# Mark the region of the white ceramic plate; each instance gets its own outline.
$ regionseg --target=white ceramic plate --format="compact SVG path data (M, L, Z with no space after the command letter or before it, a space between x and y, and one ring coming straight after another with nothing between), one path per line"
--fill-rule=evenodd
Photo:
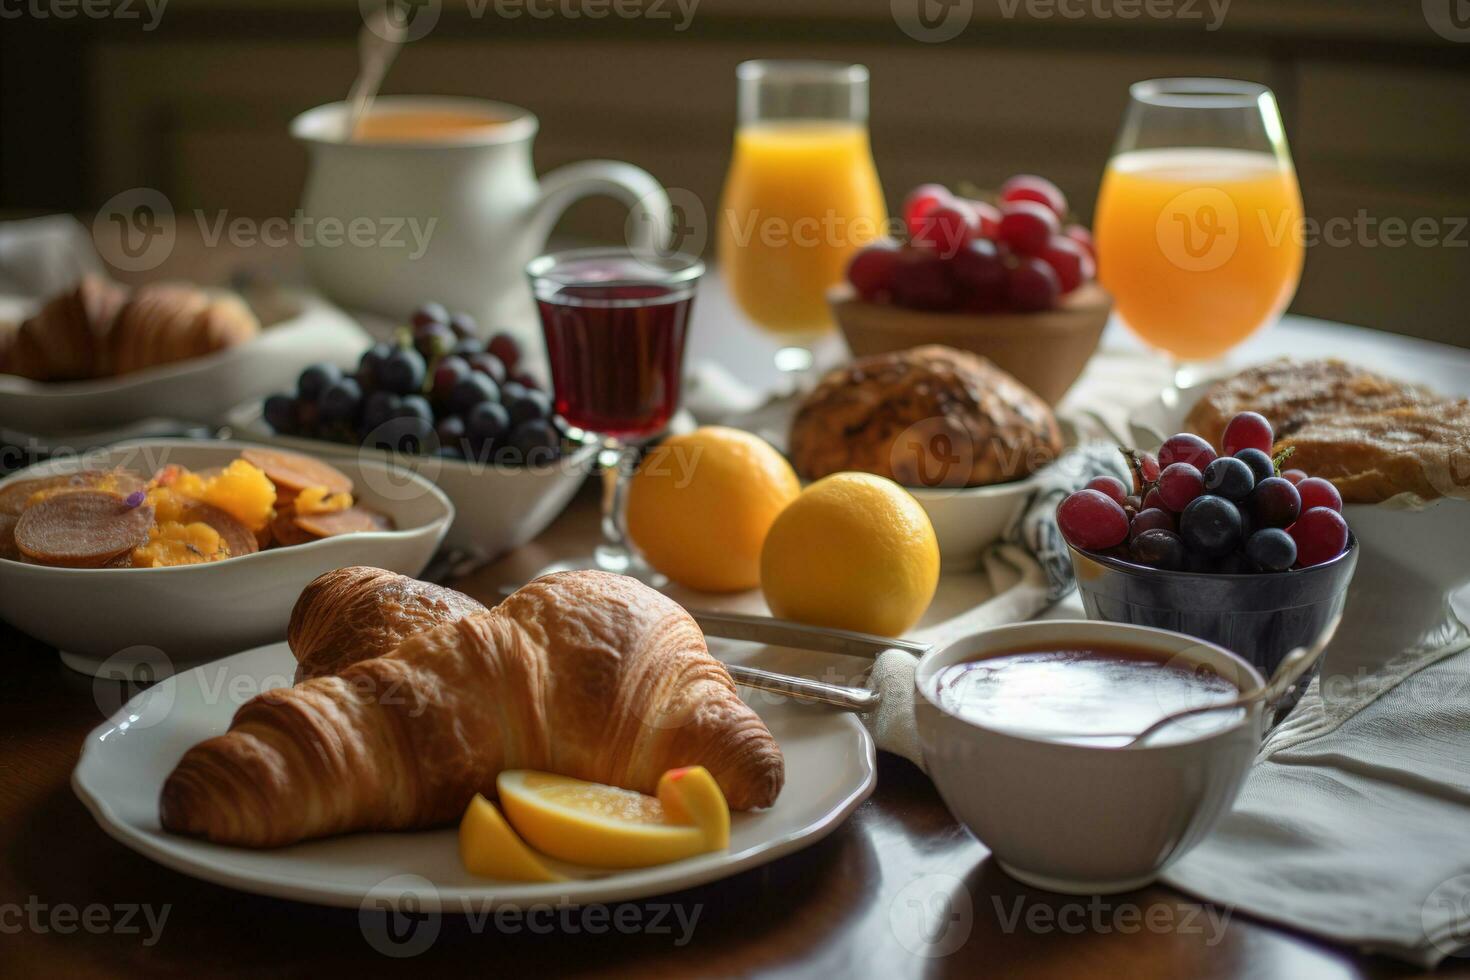
M206 422L219 422L231 408L247 398L292 387L300 371L308 364L325 361L351 365L372 340L347 314L309 293L292 291L279 294L251 302L267 328L253 341L227 350L118 377L74 382L38 382L0 373L0 418L7 427L30 432L57 434L114 427L151 416L179 417Z
M571 903L611 902L670 892L722 878L805 847L829 833L870 794L875 784L874 744L853 715L763 698L751 701L782 748L786 769L786 786L771 809L733 816L730 849L662 866L567 882L533 884L495 881L469 875L459 863L456 830L357 834L260 851L216 845L162 832L157 803L164 780L186 750L204 738L225 732L237 705L262 690L288 685L296 662L284 643L254 649L167 679L134 698L88 736L72 780L74 789L108 834L155 861L198 878L255 893L349 908L404 893L394 888L410 888L424 912L465 912L488 907L565 900Z
M338 460L333 462L354 481L354 495L364 504L394 519L395 531L348 534L202 565L161 568L91 569L53 568L0 559L0 618L62 651L62 661L77 671L135 677L146 668L152 677L165 676L176 668L284 637L292 606L306 584L325 571L357 564L371 565L417 576L431 559L453 519L455 509L439 489L415 475L393 471L378 461ZM100 453L39 464L10 475L0 485L71 470L122 465L135 472L150 473L168 462L194 469L223 465L238 457L247 444L221 441L152 440L122 444Z
M236 407L227 417L234 434L251 441L289 449L330 460L363 458L410 466L417 474L438 486L455 505L456 517L447 539L448 544L490 560L533 540L562 513L593 468L598 447L590 444L547 465L528 467L500 466L434 456L395 456L384 450L274 434L262 416L262 401L255 400Z

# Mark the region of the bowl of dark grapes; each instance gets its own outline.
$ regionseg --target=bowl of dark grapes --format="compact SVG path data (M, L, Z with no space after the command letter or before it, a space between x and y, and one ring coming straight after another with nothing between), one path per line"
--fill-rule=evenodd
M1332 483L1291 467L1289 447L1272 455L1272 424L1256 412L1235 415L1224 432L1219 450L1194 433L1171 435L1154 454L1123 448L1132 476L1131 486L1114 476L1098 477L1060 501L1057 522L1066 541L1087 617L1161 628L1188 634L1237 652L1268 678L1291 649L1312 644L1342 610L1357 561L1358 544L1342 513L1342 499ZM1273 724L1287 715L1321 665L1315 663L1278 707Z

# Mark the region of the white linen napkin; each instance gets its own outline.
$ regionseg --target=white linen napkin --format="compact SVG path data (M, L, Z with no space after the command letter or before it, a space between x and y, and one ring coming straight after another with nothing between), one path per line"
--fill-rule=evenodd
M1270 735L1232 810L1210 836L1165 874L1166 882L1202 898L1335 941L1395 956L1429 969L1470 941L1470 638L1462 636L1446 646L1417 652L1353 683L1334 669L1331 654L1323 670L1328 696L1324 698L1322 680L1315 681L1291 716Z

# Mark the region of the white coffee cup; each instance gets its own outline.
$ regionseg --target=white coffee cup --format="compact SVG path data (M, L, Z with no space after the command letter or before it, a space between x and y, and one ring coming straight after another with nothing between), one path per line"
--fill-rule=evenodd
M992 853L1004 871L1029 885L1071 894L1104 894L1141 888L1201 840L1229 809L1261 744L1263 715L1259 701L1224 723L1181 725L1182 730L1126 748L1029 736L968 720L947 709L938 691L938 677L946 667L1018 650L1080 648L1100 644L1140 649L1173 665L1207 669L1247 690L1264 683L1255 669L1232 652L1181 634L1133 625L1082 620L1029 622L982 631L926 654L917 668L915 710L925 763L948 807Z

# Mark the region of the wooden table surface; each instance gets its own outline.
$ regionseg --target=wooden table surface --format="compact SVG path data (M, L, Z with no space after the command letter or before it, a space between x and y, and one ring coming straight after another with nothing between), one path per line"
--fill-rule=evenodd
M1404 976L1414 972L1388 959L1365 958L1188 898L1164 886L1094 900L1038 892L1009 879L946 810L932 785L911 763L880 753L878 789L843 826L811 848L715 884L658 898L588 911L551 908L520 921L450 916L403 925L402 937L412 929L438 930L426 951L404 960L379 953L382 917L244 894L166 870L115 842L95 824L68 784L84 736L106 718L91 680L62 667L54 652L6 627L0 627L0 647L10 671L0 702L0 976L174 976L393 972L419 968L512 977L568 974L721 975L775 972L804 975L1075 977L1263 977ZM457 583L483 600L595 533L596 499L586 492L537 543ZM1450 960L1439 976L1470 976L1463 961Z

